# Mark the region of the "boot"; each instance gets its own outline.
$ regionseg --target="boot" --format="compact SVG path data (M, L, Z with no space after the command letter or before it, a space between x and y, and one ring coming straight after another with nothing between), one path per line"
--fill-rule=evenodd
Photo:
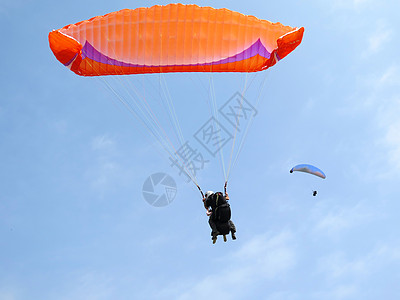
M217 240L217 236L213 236L212 238L213 244L215 244Z
M227 240L226 235L223 235L224 242L228 241Z

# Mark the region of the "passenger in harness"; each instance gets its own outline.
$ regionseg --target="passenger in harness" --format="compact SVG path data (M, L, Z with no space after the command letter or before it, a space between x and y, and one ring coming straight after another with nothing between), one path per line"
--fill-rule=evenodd
M230 231L233 240L237 239L236 238L235 234L236 228L231 219L231 211L229 203L228 204L229 197L225 189L225 196L220 192L215 193L211 191L206 192L203 199L204 205L207 211L207 216L209 216L209 224L213 232L211 232L213 244L215 244L217 239L217 235L223 235L225 243L227 241L226 236Z

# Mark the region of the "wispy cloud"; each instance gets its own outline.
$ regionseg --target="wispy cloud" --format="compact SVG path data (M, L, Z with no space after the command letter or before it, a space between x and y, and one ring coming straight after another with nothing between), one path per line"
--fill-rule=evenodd
M342 299L358 299L359 295L359 291L357 286L352 283L342 283L336 285L327 287L323 290L318 290L312 293L313 297L313 299L335 299L339 300Z
M360 202L354 206L347 207L342 205L341 206L337 206L335 210L326 215L321 217L319 213L315 213L317 222L314 227L314 232L318 234L322 234L324 236L336 236L341 233L345 230L352 228L361 226L366 223L374 219L379 218L376 211L372 211L367 207L363 206Z
M382 51L387 45L390 42L393 35L393 31L382 21L378 21L378 23L376 26L375 30L367 37L366 46L366 47L362 55L365 59L373 55L375 55Z
M389 162L399 170L400 170L400 121L395 121L387 127L387 131L385 137L384 136L384 141L388 146L390 149L388 153L388 156Z
M374 276L375 272L392 264L398 265L400 262L400 247L397 245L382 244L377 246L363 256L352 258L341 252L332 253L320 259L318 263L318 267L319 273L323 273L327 281L343 282L343 280L352 279L357 281L361 281L365 280L371 276Z
M324 273L326 277L332 280L337 280L344 277L351 276L349 277L360 276L366 276L368 268L367 267L367 263L368 263L366 258L360 258L353 260L347 259L343 253L333 253L320 259L319 266L320 272Z
M317 265L317 276L322 279L321 286L326 287L316 292L317 299L360 299L368 296L368 292L371 288L371 283L377 283L379 287L379 278L384 271L389 267L397 269L400 263L400 249L398 245L381 244L375 247L364 255L353 257L343 252L334 252L320 258Z
M118 152L116 142L112 138L107 135L101 135L93 138L91 142L91 146L93 153L92 160L93 158L93 163L86 173L86 178L90 181L93 188L102 193L106 191L118 181L120 176L124 173L122 167L118 161Z
M368 7L375 3L371 0L334 0L329 2L331 3L331 4L334 9L350 9L357 10L366 7Z
M111 139L108 135L104 134L105 135L98 136L93 139L91 144L93 150L107 150L109 151L114 150L115 143L113 139Z
M13 1L8 0L4 0L0 2L0 14L7 14L14 10L15 9L19 8L23 5L23 1L19 0Z
M17 290L13 290L9 287L5 288L0 287L0 299L5 300L15 300L22 299L20 294L22 293L15 291Z
M290 232L286 231L275 235L269 233L256 236L237 251L228 255L217 263L222 267L220 271L212 274L201 279L195 277L193 282L186 282L184 287L180 287L179 291L174 291L178 294L171 298L184 300L185 299L207 299L211 290L214 298L222 297L228 299L243 299L245 291L249 291L253 285L256 286L265 280L275 278L284 274L294 267L296 263L296 257L293 245L293 236ZM171 293L171 289L167 289L162 292L166 292Z
M398 94L397 90L400 83L400 70L396 65L392 65L382 72L375 82L374 90L374 94L372 102L376 108L376 117L375 119L379 128L384 132L378 140L383 151L381 152L386 153L386 157L389 173L400 170L400 122L398 117L400 113L400 97Z
M108 276L97 271L90 271L90 270L75 275L71 281L67 283L67 290L63 293L59 291L55 291L56 295L55 298L60 299L90 300L95 300L110 299L113 294L113 282L112 278Z
M52 126L53 130L55 130L57 134L61 135L67 133L68 127L68 122L64 120L59 120L51 124L51 128Z
M378 88L397 87L400 83L400 76L399 69L397 65L389 65L381 74L380 73L376 79L376 88Z
M400 139L398 133L400 129L400 122L398 117L400 114L400 97L398 91L398 87L400 84L400 68L395 62L376 70L360 75L354 93L349 100L348 112L357 114L359 118L365 122L364 127L370 131L370 148L364 149L362 153L368 160L369 167L363 169L368 170L374 170L371 176L375 178L388 178L399 172L400 166Z

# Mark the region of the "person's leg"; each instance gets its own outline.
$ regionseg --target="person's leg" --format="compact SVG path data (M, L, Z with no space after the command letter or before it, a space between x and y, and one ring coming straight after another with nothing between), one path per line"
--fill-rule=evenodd
M236 238L235 231L236 233L236 228L232 220L229 220L228 222L230 227L231 235L233 240L237 239Z
M229 220L228 222L231 230L232 232L236 232L236 228L232 220Z
M213 219L212 218L212 214L209 218L209 224L212 230L211 234L214 238L215 235L215 237L220 234L217 228L217 226Z

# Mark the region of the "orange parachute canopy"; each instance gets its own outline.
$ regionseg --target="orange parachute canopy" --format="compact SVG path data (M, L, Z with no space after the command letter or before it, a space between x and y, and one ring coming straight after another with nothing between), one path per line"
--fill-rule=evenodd
M58 60L78 75L89 76L129 74L179 72L253 72L267 69L295 49L301 42L305 28L295 28L259 19L226 9L216 9L209 7L200 7L196 5L170 4L163 6L155 6L148 8L126 9L93 18L49 32L49 45Z

